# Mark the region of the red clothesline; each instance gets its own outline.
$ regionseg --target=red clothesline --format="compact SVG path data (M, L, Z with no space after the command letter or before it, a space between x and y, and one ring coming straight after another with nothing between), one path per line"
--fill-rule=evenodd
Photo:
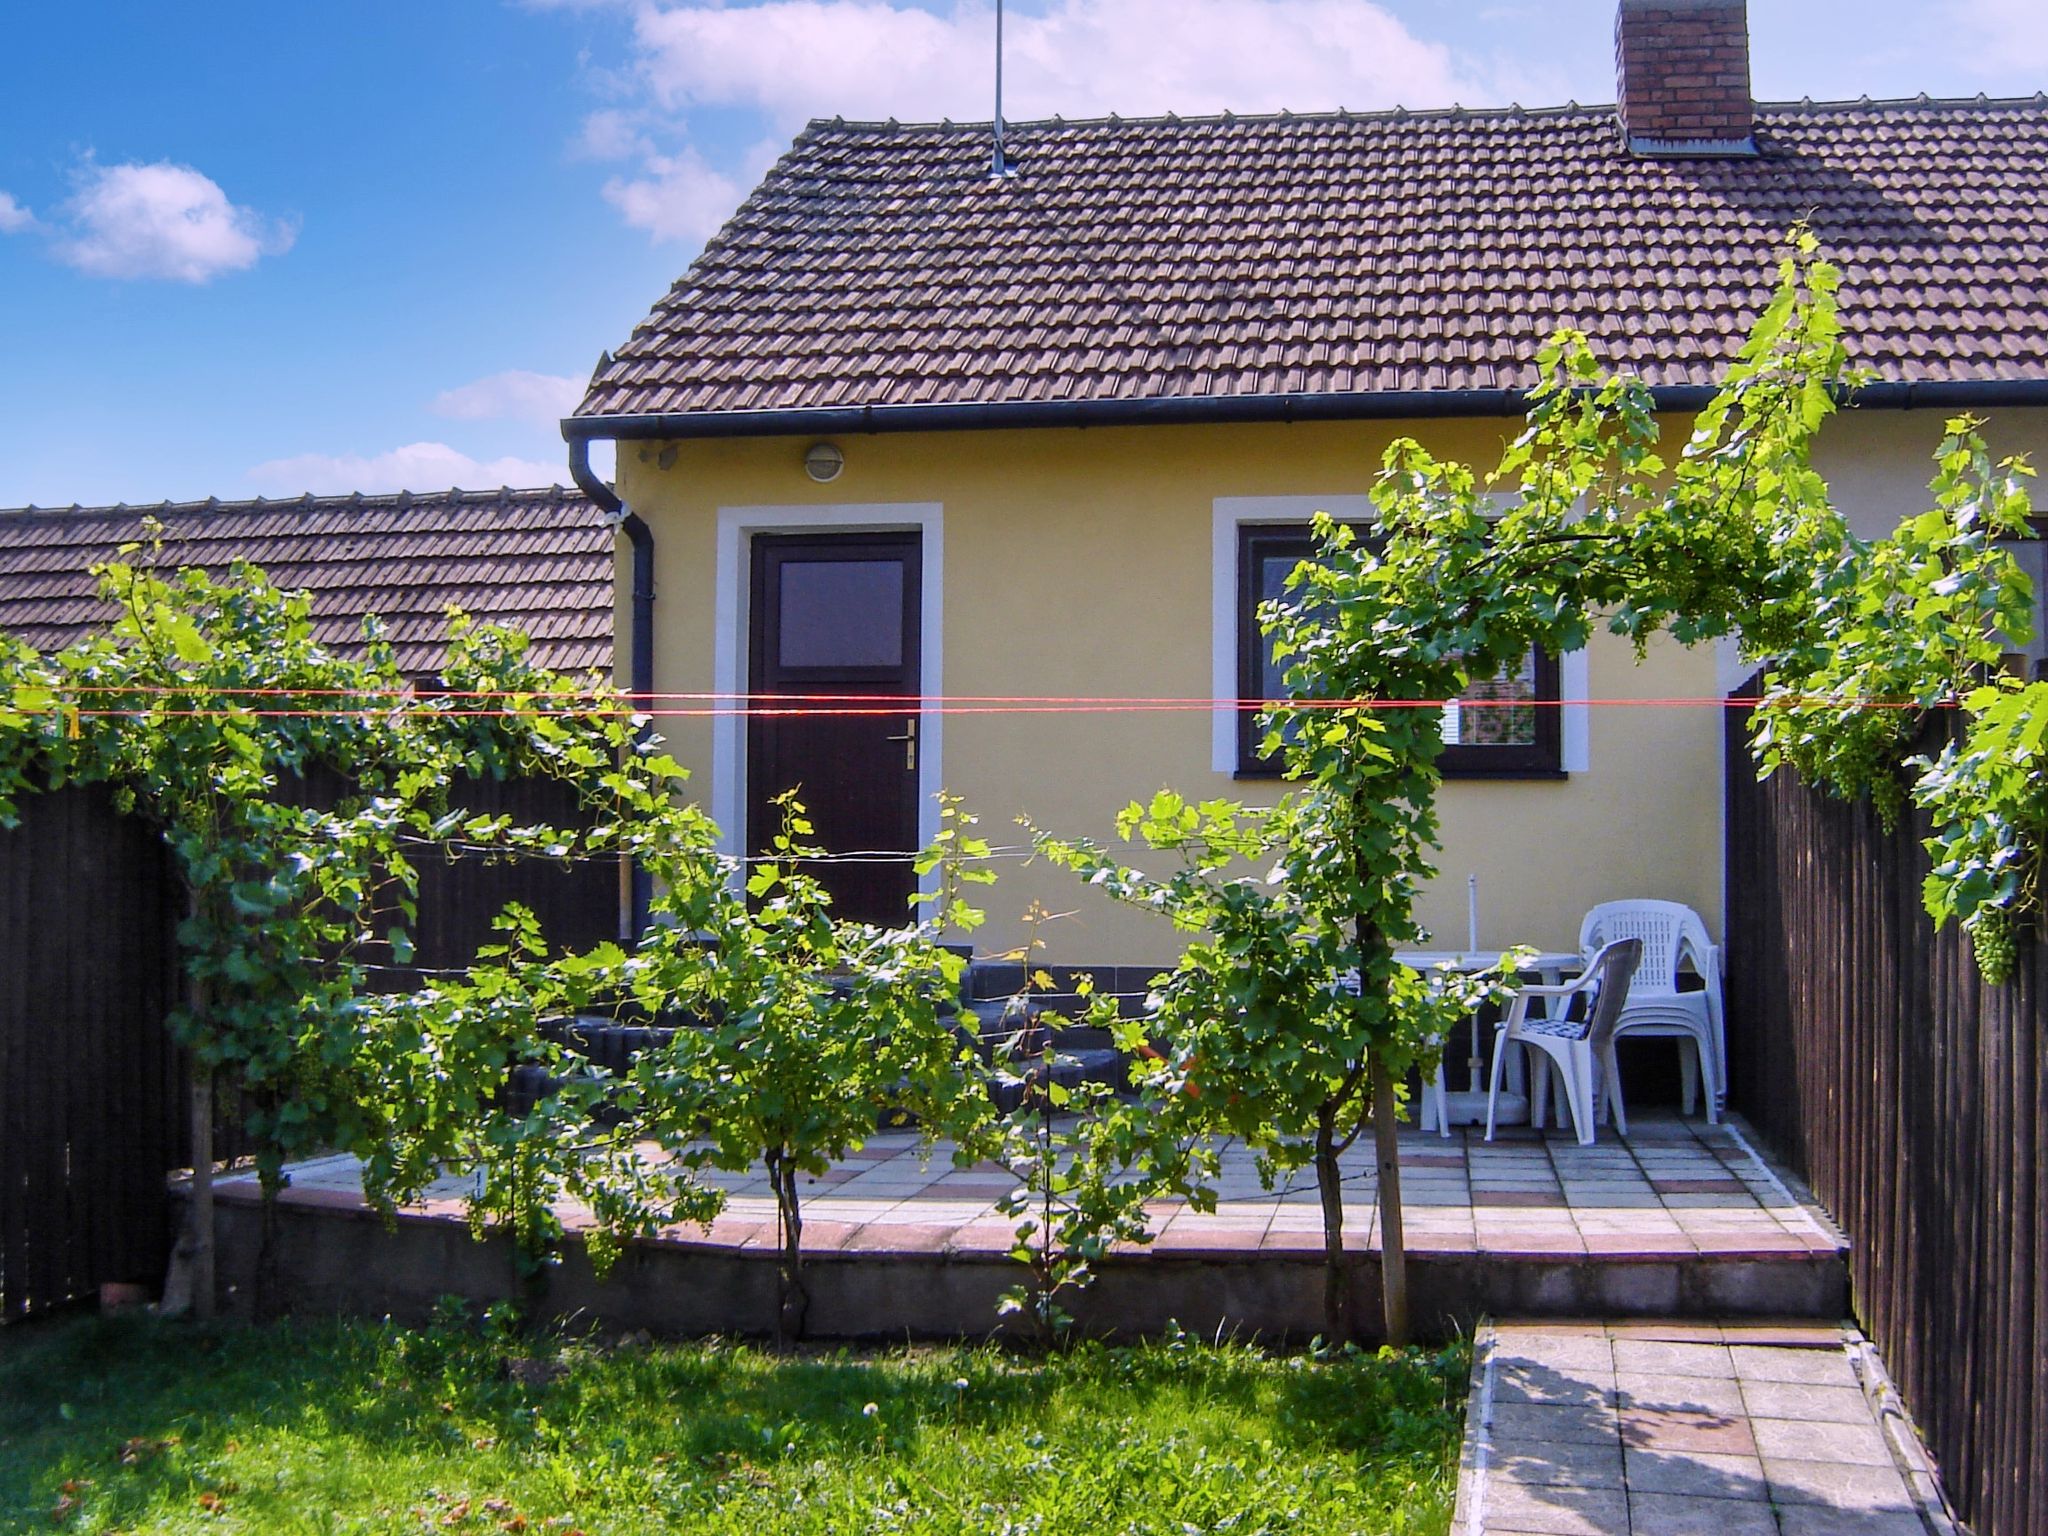
M333 697L337 702L319 706L248 708L221 705L88 707L58 701L20 713L102 718L152 715L162 718L322 718L372 713L435 713L449 719L536 718L584 714L655 718L740 718L879 717L911 713L937 715L1065 715L1167 713L1441 710L1454 703L1460 710L1570 708L1735 709L1760 705L1762 698L1743 696L1554 699L1258 700L1103 698L979 698L972 696L848 695L620 695L588 707L565 696L557 707L547 707L548 695L486 691L441 697L523 699L521 706L438 711L417 697L348 694L341 690L123 688L109 686L53 690L68 697L85 694L139 694L156 697L206 693L255 698ZM1955 707L1952 699L1925 705L1913 700L1845 700L1809 695L1788 701L1801 705L1839 709L1905 710ZM698 707L662 706L634 702L635 698L704 700ZM349 706L345 698L393 698L394 704Z
M912 694L820 692L634 692L623 689L561 690L357 689L214 685L73 684L59 682L22 684L66 695L133 694L153 696L201 693L234 697L258 697L428 700L512 698L535 702L608 698L622 702L675 700L706 704L739 701L744 705L822 702L887 706L892 713L907 705L943 708L960 705L1029 706L1223 708L1439 708L1453 701L1464 707L1571 707L1578 706L1749 707L1765 702L1761 696L1721 695L1599 699L1490 699L1484 698L1385 700L1352 698L1329 700L1235 700L1185 696ZM1823 695L1799 702L1839 703L1859 707L1914 708L1918 701L1835 701Z

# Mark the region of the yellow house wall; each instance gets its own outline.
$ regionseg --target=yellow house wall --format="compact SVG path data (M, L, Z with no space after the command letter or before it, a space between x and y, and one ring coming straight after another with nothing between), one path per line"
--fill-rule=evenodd
M826 487L804 475L802 437L621 445L619 489L656 537L655 689L667 693L713 691L715 532L720 508L934 502L943 508L943 670L948 695L1211 696L1212 524L1216 497L1336 496L1366 492L1387 441L1410 430L1436 452L1490 465L1516 424L1494 419L1401 424L1353 423L879 435L839 438L847 467ZM1424 893L1420 914L1447 947L1464 944L1466 875L1479 875L1483 945L1572 946L1583 909L1601 900L1640 895L1683 901L1721 928L1721 711L1711 707L1628 707L1599 702L1589 709L1590 765L1562 782L1451 781L1442 793L1442 876ZM950 715L944 723L942 776L999 844L1021 842L1016 815L1059 833L1107 838L1120 806L1167 784L1192 796L1271 800L1277 787L1213 771L1208 711L1126 714ZM1180 946L1168 926L1095 897L1056 871L1005 860L981 946L994 951L1015 942L1027 902L1074 914L1046 932L1057 962L1168 962ZM1941 424L1937 416L1869 418L1833 428L1822 466L1840 478L1858 522L1876 527L1911 509ZM1728 660L1660 641L1640 667L1625 644L1600 634L1588 649L1589 695L1596 701L1717 697ZM703 718L666 718L662 730L708 802L713 727ZM629 615L622 595L618 653L624 662ZM2043 436L2038 413L2030 413L2022 435Z
M1939 411L1850 410L1831 420L1815 453L1815 464L1828 480L1836 504L1858 534L1871 539L1887 533L1904 518L1927 509L1930 503L1927 488L1934 471L1932 456L1945 431L1947 416ZM1982 433L1995 459L2025 453L2039 466L2048 466L2048 412L2032 408L1985 412ZM2035 500L2048 510L2048 491L2037 487Z

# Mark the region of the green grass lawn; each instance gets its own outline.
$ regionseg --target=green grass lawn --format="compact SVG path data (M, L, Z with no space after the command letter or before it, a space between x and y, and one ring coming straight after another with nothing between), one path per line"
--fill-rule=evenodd
M1173 1341L1126 1349L1091 1346L1049 1360L980 1347L780 1356L717 1342L608 1348L583 1343L514 1341L479 1323L419 1331L356 1323L201 1328L134 1318L44 1321L0 1330L0 1530L118 1532L438 1532L1001 1533L1006 1536L1295 1532L1444 1532L1448 1525L1468 1352L1314 1358Z

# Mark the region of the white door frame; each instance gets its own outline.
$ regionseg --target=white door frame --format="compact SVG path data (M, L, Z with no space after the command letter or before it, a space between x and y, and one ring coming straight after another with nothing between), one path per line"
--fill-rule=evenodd
M749 683L752 543L755 534L917 532L921 538L920 692L929 701L943 696L942 633L943 510L939 502L720 507L717 511L714 596L713 717L710 811L721 832L720 851L737 859L746 855L747 719L736 709ZM938 832L937 793L943 785L943 711L928 706L920 725L918 768L918 842L927 846Z

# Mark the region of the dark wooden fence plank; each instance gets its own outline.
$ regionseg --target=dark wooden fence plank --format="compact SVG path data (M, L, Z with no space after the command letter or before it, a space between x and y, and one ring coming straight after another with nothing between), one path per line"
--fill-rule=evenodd
M160 836L141 820L117 815L103 791L72 788L23 798L21 825L0 832L0 1321L93 1294L103 1282L157 1280L168 1256L164 1174L190 1161L185 1064L164 1023L183 987L174 934L183 909L180 888ZM617 935L620 888L616 864L434 857L423 860L416 965L378 973L380 986L415 986L422 972L469 965L504 903L517 900L533 910L556 948L584 948ZM463 785L458 800L468 810L560 825L582 824L574 790L558 782ZM222 1105L216 1155L231 1157L244 1150L231 1104ZM309 797L332 792L311 784Z
M1955 931L1936 933L1921 904L1926 826L1910 819L1887 832L1868 806L1838 803L1781 774L1759 785L1748 755L1746 714L1729 711L1727 873L1731 1100L1803 1176L1852 1237L1852 1285L1859 1321L1879 1346L1941 1468L1948 1491L1980 1536L2037 1536L2048 1529L2048 1218L2048 945L2022 943L2019 977L1997 989L1982 984L1966 941ZM1953 720L1931 724L1926 748L1937 751Z

